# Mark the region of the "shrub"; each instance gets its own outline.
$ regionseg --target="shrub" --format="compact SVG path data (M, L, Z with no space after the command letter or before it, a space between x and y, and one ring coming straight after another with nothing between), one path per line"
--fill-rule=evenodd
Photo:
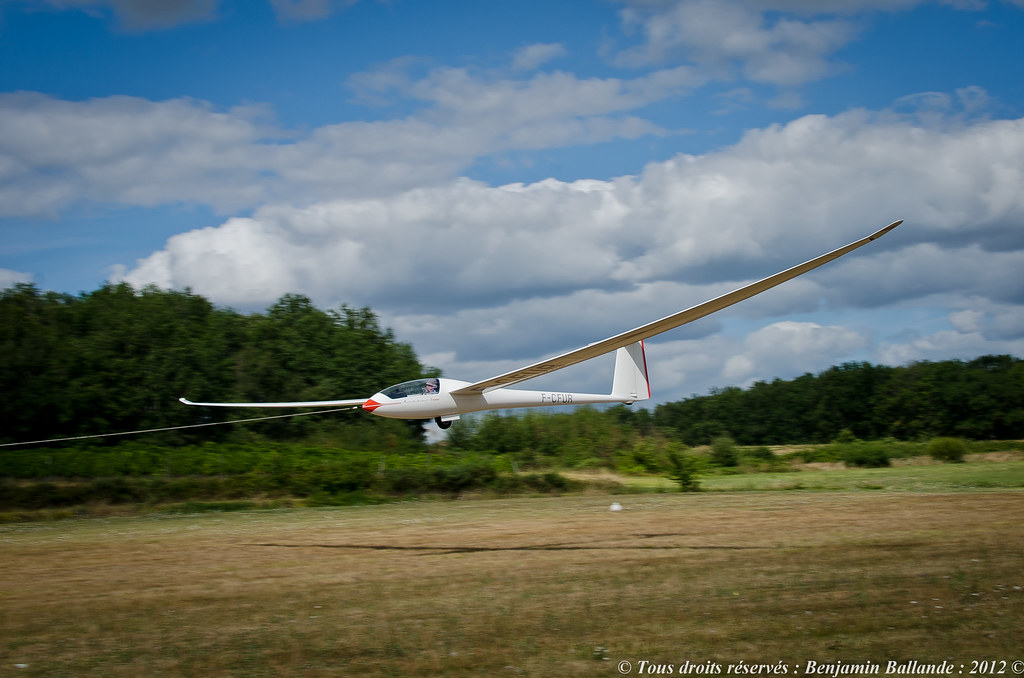
M659 459L658 449L654 442L649 439L639 439L632 447L629 454L629 459L626 466L631 472L648 473L657 473L663 470L661 461ZM625 471L624 465L619 466Z
M891 465L889 454L883 445L875 443L867 443L861 442L842 445L840 455L841 459L847 467L855 466L869 468L887 467Z
M696 465L693 457L685 453L670 449L667 453L667 458L670 469L669 478L679 484L680 491L685 492L693 492L700 491L700 487L699 482L696 477Z
M842 457L839 451L840 445L834 444L829 445L815 446L800 450L794 453L795 457L804 463L827 463L841 461Z
M542 478L547 486L548 487L556 491L563 491L569 488L570 484L567 478L555 472L548 472L543 474Z
M834 443L847 444L859 442L859 439L847 428L843 428L840 432L832 441Z
M416 493L428 488L430 484L429 470L408 467L402 468L387 469L380 481L381 487L386 491L398 494Z
M724 467L734 467L738 465L738 458L735 441L730 435L726 434L714 438L711 443L711 459L714 464Z
M429 468L401 467L386 470L378 480L378 486L385 491L395 494L434 493L442 493L456 495L464 491L485 488L491 485L499 476L493 465L483 462L467 462L458 465Z
M457 494L462 491L484 485L496 475L492 467L467 463L453 466L435 468L431 474L431 485L430 490L453 494Z
M527 474L519 476L511 476L518 479L518 484L522 487L528 488L534 491L543 492L552 492L557 493L565 491L571 488L572 483L565 477L553 472L548 472L541 474Z
M760 446L746 452L746 456L756 461L771 462L775 461L775 456L767 446Z
M948 437L938 437L933 439L928 443L927 450L929 455L934 459L941 461L952 463L962 463L967 450L967 444L963 439Z

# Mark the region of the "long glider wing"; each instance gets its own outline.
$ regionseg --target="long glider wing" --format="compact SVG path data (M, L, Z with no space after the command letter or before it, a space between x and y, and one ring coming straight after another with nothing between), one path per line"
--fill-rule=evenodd
M587 360L689 323L756 295L838 258L884 235L902 223L898 220L864 238L808 261L698 305L609 338L528 366L474 383L451 392L455 395L477 394L537 377Z
M193 402L183 397L178 399L185 405L223 407L266 408L309 407L356 407L361 406L366 402L367 398L357 399L318 401L286 402L254 402L250 403L234 402Z

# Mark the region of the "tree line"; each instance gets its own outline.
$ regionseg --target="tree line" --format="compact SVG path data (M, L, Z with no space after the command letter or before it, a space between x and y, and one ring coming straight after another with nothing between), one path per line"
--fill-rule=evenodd
M625 472L652 470L678 450L672 444L695 448L725 438L743 446L883 440L918 441L947 437L981 440L1012 440L1024 438L1024 360L1002 355L980 357L970 361L917 362L901 367L879 366L864 362L848 363L788 380L760 381L745 389L730 387L713 389L709 394L660 405L653 410L617 406L603 410L585 408L567 412L494 413L462 421L450 434L449 444L457 449L511 453L526 464L616 468Z
M687 445L707 444L718 435L729 434L741 445L765 445L791 443L821 443L833 441L845 431L862 440L886 438L913 440L944 436L974 439L1018 439L1024 437L1024 360L1006 355L990 355L971 360L923 361L891 368L858 361L836 366L815 375L808 373L791 380L758 381L745 390L735 387L715 389L709 394L657 406L653 422Z
M20 284L0 292L0 443L189 425L252 416L252 411L186 407L176 400L181 396L210 401L322 400L365 396L388 384L438 373L421 365L409 344L397 341L369 308L342 307L327 311L318 310L306 296L285 295L263 313L243 314L217 306L189 291L170 291L149 287L139 290L121 282L75 296L37 289L34 285ZM422 426L341 411L327 415L153 434L153 443L170 445L250 436L275 440L321 438L327 441L343 441L348 448L421 448Z

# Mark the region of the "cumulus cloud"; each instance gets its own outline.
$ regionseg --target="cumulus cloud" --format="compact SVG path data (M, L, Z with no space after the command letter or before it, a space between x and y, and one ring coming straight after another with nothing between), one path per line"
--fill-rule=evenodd
M261 305L286 292L302 291L323 304L369 304L402 336L461 377L486 377L464 371L524 362L590 342L707 299L851 241L899 216L908 223L882 241L828 267L652 343L652 361L660 364L659 380L686 390L695 377L735 383L814 369L864 354L875 339L869 330L791 320L791 316L826 309L832 313L923 303L984 312L950 316L946 333L885 339L881 358L927 357L958 346L984 347L986 341L1011 341L1024 292L1019 274L1024 262L1019 224L1024 220L1024 198L1018 190L1023 169L1024 120L960 122L936 131L905 115L857 111L836 116L813 116L751 132L734 146L699 156L684 155L648 166L642 174L605 181L543 182L495 187L463 179L374 198L344 198L305 206L267 205L246 218L176 236L124 275L132 283L192 288L223 303ZM749 336L728 338L727 318L743 318L766 325Z
M837 325L824 325L812 322L782 320L765 326L745 336L716 332L706 337L678 338L672 333L665 339L648 343L646 354L651 377L651 387L658 401L675 400L695 394L700 395L715 387L730 386L747 387L756 381L795 377L807 372L818 372L838 363L857 358L871 343L870 333Z
M733 77L735 70L752 82L791 86L822 78L835 68L828 58L853 39L858 31L856 25L844 18L812 19L787 17L767 18L768 9L753 2L721 2L709 0L687 0L669 4L656 3L653 9L646 3L636 3L622 11L624 24L643 34L641 43L620 53L617 58L624 65L637 66L685 61L699 65L724 78Z
M1016 339L995 341L985 338L981 332L961 331L953 329L941 331L914 337L901 341L883 342L878 348L879 361L884 364L901 365L916 361L961 359L966 356L973 357L988 354L998 354L1021 355L1024 350L1024 339Z
M564 45L560 43L537 43L525 46L517 50L513 58L512 68L517 71L531 71L552 60L566 55L567 51Z
M8 269L0 268L0 289L6 289L18 283L28 283L32 282L32 275L27 273L12 270Z
M837 355L849 355L866 346L866 338L855 332L839 326L822 326L816 323L787 321L780 321L749 334L743 342L743 350L730 356L724 363L723 375L730 383L747 385L761 374L756 367L760 363L768 361L783 373L791 373L795 370L812 371L827 368Z
M432 104L431 118L440 117L454 121L470 121L486 130L496 125L502 129L516 129L546 121L618 114L685 93L705 83L708 78L692 68L683 66L656 70L634 78L580 78L564 71L540 72L524 79L498 77L466 68L436 68L421 77L413 77L407 71L414 63L404 58L353 78L352 85L362 96L377 97L399 95Z
M980 245L942 247L934 241L895 250L887 250L869 258L864 257L842 262L840 266L822 272L818 279L829 288L827 297L830 304L839 307L851 305L877 307L935 295L957 295L964 298L981 298L1004 303L1024 303L1024 280L1018 271L1024 270L1024 247L1006 252L987 251ZM944 234L940 231L928 237L941 243Z
M904 11L935 0L620 0L623 30L636 43L613 52L614 61L623 66L639 67L685 63L699 68L719 80L743 79L750 82L792 88L841 72L846 66L834 56L857 37L872 13ZM987 3L980 0L941 0L940 4L964 11L983 10ZM771 105L781 108L795 108L801 104L800 95L789 89Z
M0 95L0 216L53 215L77 201L116 202L143 206L180 201L204 202L223 210L236 209L270 197L261 182L261 169L269 168L272 147L261 145L274 133L260 121L261 111L246 107L219 113L202 102L188 99L154 102L134 97L116 96L77 102L60 100L38 93L19 92Z
M204 102L186 98L157 102L124 95L71 102L38 93L0 93L0 217L54 215L80 201L151 206L179 202L203 203L225 214L283 200L301 204L336 196L389 195L415 187L453 180L478 158L507 151L562 147L666 133L660 127L630 112L697 87L703 80L686 67L657 71L632 79L581 79L566 73L537 73L522 79L486 78L463 69L436 69L418 78L407 77L394 68L366 73L352 82L356 90L384 95L392 92L427 103L425 111L402 119L329 124L301 134L278 127L262 107L247 106L221 111Z

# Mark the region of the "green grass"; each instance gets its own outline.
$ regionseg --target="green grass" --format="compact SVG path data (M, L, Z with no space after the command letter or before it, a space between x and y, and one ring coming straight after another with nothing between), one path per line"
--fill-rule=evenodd
M964 464L909 465L885 468L818 470L805 470L797 472L707 476L701 478L701 488L708 491L830 490L836 490L939 491L958 491L982 488L1024 488L1024 461L979 462Z
M1024 487L1024 459L1005 460L1006 456L1019 457L1018 452L1003 454L997 453L977 454L966 464L943 464L924 458L897 460L894 466L879 468L819 468L813 465L792 465L779 472L759 472L742 467L725 471L712 469L698 476L701 490L725 492L746 491L814 490L821 491L874 490L905 491L958 491L976 489L1011 489ZM619 483L629 491L652 492L671 492L677 489L676 484L664 476L629 476L618 474L593 474L564 472L578 478L598 477Z

